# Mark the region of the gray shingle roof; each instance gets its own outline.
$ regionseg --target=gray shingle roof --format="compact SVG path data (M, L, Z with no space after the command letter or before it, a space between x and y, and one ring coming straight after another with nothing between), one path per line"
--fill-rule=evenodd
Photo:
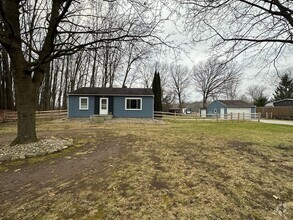
M244 102L246 101L238 100L216 100L219 102L223 104L227 107L234 108L245 108L245 107L247 108L256 107L256 106L250 103Z
M121 96L126 96L124 95L131 96L153 96L153 94L152 89L140 88L105 88L87 87L83 87L69 93L68 95L102 95Z
M273 104L286 101L293 101L293 99L289 98L285 98L287 99L284 99L273 102Z

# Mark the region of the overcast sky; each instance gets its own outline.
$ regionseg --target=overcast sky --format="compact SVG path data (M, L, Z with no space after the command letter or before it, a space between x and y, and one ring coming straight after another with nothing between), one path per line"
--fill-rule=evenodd
M198 63L207 59L211 56L210 53L210 42L204 42L196 44L192 43L190 36L182 32L183 24L178 26L181 22L177 22L177 27L173 22L169 21L165 23L165 34L172 34L171 39L175 42L179 44L187 44L183 47L186 52L182 52L179 57L174 58L174 54L170 53L167 55L163 55L162 61L172 62L176 62L180 64L186 65L190 68ZM240 96L240 94L245 94L247 89L251 85L263 85L267 87L267 91L266 95L271 98L278 83L277 73L275 69L269 69L268 66L264 70L260 72L260 68L253 63L243 66L243 77L242 77L238 92ZM280 72L289 68L293 68L293 54L288 54L282 57L279 61L281 65ZM188 101L198 101L202 99L201 95L195 91L195 90L191 83L188 96ZM242 64L245 57L244 54L235 60L237 63Z

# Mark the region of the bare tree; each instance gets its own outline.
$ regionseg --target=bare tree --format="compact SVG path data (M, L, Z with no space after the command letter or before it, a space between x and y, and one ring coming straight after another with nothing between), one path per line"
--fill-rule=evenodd
M238 78L236 79L229 84L224 88L224 94L223 94L225 98L225 99L230 100L235 100L237 98L238 90L240 82L240 79Z
M22 1L18 0L12 1L0 0L0 20L3 24L3 29L0 30L0 43L6 50L10 57L11 65L14 70L13 75L15 91L16 105L18 113L18 129L17 136L13 143L23 143L36 141L35 116L36 105L41 85L46 74L51 74L53 71L47 71L47 63L61 56L71 55L84 48L89 49L95 48L97 44L121 41L130 41L145 42L151 45L159 43L163 41L157 34L157 30L162 19L161 10L151 11L152 5L158 9L160 3L154 2L147 6L136 1L120 1L119 3L125 5L124 10L120 12L121 17L127 13L127 18L131 17L133 21L129 22L125 19L121 19L122 23L118 26L114 26L110 28L103 26L93 29L90 20L96 17L104 18L108 16L101 14L97 15L92 13L86 6L90 1L83 1L81 4L79 1L67 0ZM69 74L67 72L63 79L67 84L65 88L67 92L71 83L67 81ZM64 102L65 98L59 100ZM112 1L106 3L110 5Z
M293 1L289 0L213 0L203 0L199 1L195 0L179 0L177 1L182 7L180 12L185 20L186 28L193 33L194 40L198 42L211 39L215 40L212 49L216 48L225 53L228 57L232 59L245 52L245 54L255 58L252 62L256 62L256 56L265 61L265 67L269 62L277 66L277 61L284 53L292 51L293 37L292 39L293 23Z
M192 75L194 82L196 90L202 94L203 98L203 107L206 107L208 98L222 94L233 84L238 80L241 75L240 69L236 64L223 62L213 58L212 58L204 62L202 62L192 68Z
M247 88L247 95L249 99L250 102L253 102L261 97L266 97L267 95L266 96L267 87L263 85L252 85Z
M131 71L131 69L134 63L143 59L147 58L147 55L150 54L150 49L149 47L137 44L133 44L133 42L129 42L129 43L126 48L125 52L126 56L126 68L122 85L122 87L125 87L129 75ZM133 73L130 82L130 83L134 80L131 80L135 77Z
M5 49L4 48L0 48L0 109L14 110L13 88L12 73L12 72L9 61L8 55Z
M190 81L190 71L187 66L183 66L183 65L178 64L176 65L170 65L170 86L176 95L179 103L179 108L182 109L186 96L186 91L188 88Z

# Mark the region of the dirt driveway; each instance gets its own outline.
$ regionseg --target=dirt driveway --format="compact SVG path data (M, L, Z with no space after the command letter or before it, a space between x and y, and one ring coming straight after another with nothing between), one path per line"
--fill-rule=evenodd
M279 120L265 119L261 119L260 122L264 123L273 124L288 125L289 125L293 126L293 121L291 120Z
M61 137L72 137L75 141L75 146L62 152L39 158L35 158L18 161L6 164L5 171L0 172L0 219L56 219L56 210L53 209L58 209L58 216L65 219L69 219L73 217L76 219L83 218L92 211L88 209L90 202L99 200L90 193L95 187L102 191L108 187L107 174L118 165L120 159L127 155L127 150L122 140L118 140L93 129L83 129L72 131L61 131L39 132L39 138L51 136ZM0 143L7 142L13 140L14 135L4 135L0 137ZM131 141L126 136L125 141ZM50 211L55 214L50 215ZM58 205L65 206L60 208Z

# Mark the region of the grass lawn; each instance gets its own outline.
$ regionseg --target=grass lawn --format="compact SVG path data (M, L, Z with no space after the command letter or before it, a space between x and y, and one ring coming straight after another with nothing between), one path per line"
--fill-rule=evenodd
M108 142L124 145L125 149L119 156L109 157L103 162L108 165L102 168L103 175L86 175L66 185L60 184L55 190L55 194L61 194L54 198L37 197L31 200L31 206L27 206L34 212L40 201L47 206L47 212L43 212L39 219L67 218L78 219L293 219L293 126L276 125L247 122L180 122L169 122L165 124L103 124L93 125L84 123L82 129L90 127L86 137L77 134L75 141L81 150L90 144L94 149ZM38 131L63 130L70 130L78 132L69 122L62 122L56 127L53 123L39 124ZM13 126L6 126L2 124L0 128L0 135L14 131ZM75 151L57 154L61 158L73 154ZM39 163L50 163L51 159L39 161ZM14 166L7 164L8 169ZM87 201L86 206L82 203Z

